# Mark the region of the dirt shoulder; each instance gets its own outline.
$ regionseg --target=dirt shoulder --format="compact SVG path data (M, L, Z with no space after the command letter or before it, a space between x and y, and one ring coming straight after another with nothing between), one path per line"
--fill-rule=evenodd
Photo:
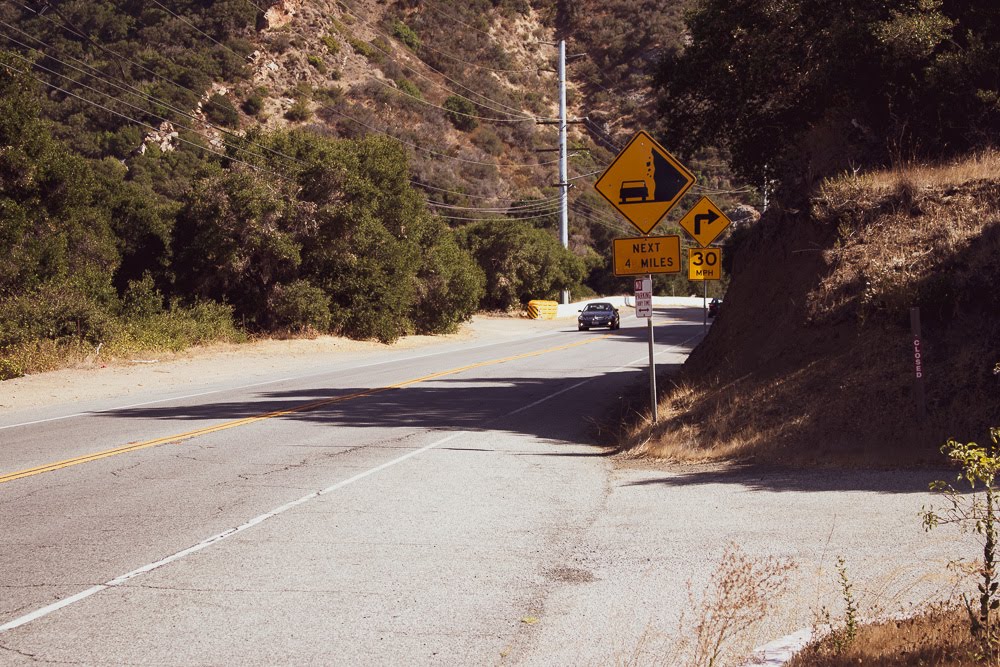
M11 379L0 383L0 414L78 401L130 396L156 387L166 391L203 386L207 380L224 381L238 377L250 382L284 373L302 373L324 364L376 358L392 353L425 350L429 352L451 344L482 344L566 328L568 320L540 321L509 317L477 316L454 334L433 336L407 336L392 345L327 336L312 339L260 340L242 344L217 344L193 348L177 353L168 353L125 359L92 359L70 368Z

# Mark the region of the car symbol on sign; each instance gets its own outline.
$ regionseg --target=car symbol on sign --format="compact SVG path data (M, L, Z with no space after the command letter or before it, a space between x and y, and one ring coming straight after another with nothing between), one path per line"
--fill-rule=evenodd
M619 195L621 204L631 203L627 199L639 198L640 202L645 202L649 196L648 188L645 181L638 180L634 181L624 181L621 185Z

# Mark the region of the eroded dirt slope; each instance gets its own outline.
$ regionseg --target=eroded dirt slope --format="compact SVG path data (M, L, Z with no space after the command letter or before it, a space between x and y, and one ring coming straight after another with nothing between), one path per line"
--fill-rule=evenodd
M807 211L772 211L737 244L732 282L721 314L703 343L693 353L660 413L669 417L655 432L643 431L635 436L642 452L682 460L731 457L787 463L913 464L942 461L937 449L949 438L986 442L989 426L1000 424L1000 308L1000 181L979 178L947 184L923 182L918 175L898 175L881 178L828 183ZM920 421L916 405L913 337L910 332L910 307L920 307L927 418Z

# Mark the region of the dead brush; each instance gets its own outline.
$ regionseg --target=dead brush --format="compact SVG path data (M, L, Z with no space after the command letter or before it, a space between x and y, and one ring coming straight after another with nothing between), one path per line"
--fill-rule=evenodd
M682 654L686 656L680 664L686 667L717 667L728 664L748 651L761 638L756 636L761 624L777 607L777 601L786 590L789 576L797 566L788 559L747 555L735 542L726 547L718 566L699 599L693 593L692 586L688 586L690 609L697 610L695 619L681 617Z

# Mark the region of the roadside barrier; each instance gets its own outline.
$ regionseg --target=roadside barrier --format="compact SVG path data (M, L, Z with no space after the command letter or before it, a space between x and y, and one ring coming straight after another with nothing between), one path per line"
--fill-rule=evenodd
M550 320L556 318L558 311L558 302L545 300L531 300L528 304L527 312L529 319L545 319Z

